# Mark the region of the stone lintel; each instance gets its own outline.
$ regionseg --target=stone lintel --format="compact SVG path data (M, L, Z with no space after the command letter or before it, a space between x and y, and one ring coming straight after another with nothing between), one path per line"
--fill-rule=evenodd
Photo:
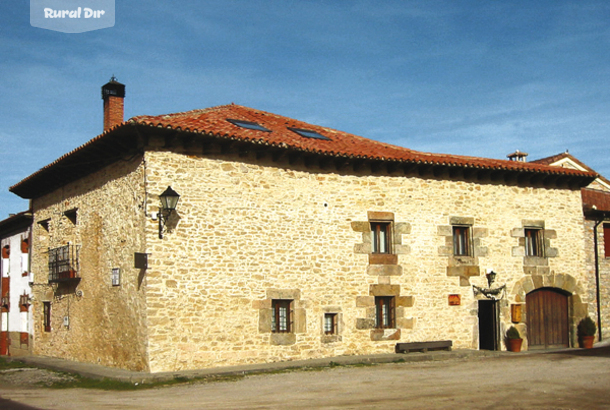
M370 296L400 296L400 285L370 285Z
M463 217L454 216L450 217L450 224L453 225L467 225L471 226L474 225L474 218L472 217Z
M383 212L373 211L369 211L368 210L367 215L369 221L387 221L389 222L394 221L394 213L392 212Z
M545 228L545 224L544 220L529 220L526 219L522 220L522 226L525 228L536 228L543 229Z
M300 299L300 289L267 289L266 294L268 299L281 299L290 300L288 299L296 300Z
M524 258L523 262L524 266L547 266L548 264L548 259L543 257L529 256L524 256Z

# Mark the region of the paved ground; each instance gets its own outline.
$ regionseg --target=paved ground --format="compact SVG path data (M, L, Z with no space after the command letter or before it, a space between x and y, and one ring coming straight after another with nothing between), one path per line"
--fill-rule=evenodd
M340 366L312 371L295 371L287 373L251 375L233 382L197 383L170 387L124 392L76 389L55 390L0 385L0 409L16 402L41 409L234 409L242 408L261 409L291 408L296 409L322 408L333 409L374 409L378 408L443 409L447 408L476 409L610 409L610 347L606 346L588 350L574 349L552 353L502 354L492 357L441 353L432 361L381 364L363 367Z

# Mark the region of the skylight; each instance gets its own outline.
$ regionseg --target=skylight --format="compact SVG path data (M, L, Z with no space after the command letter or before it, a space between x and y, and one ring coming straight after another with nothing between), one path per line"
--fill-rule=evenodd
M315 131L289 127L290 130L304 137L325 140L329 140L331 139L327 137L322 135Z
M272 131L255 122L253 122L242 120L232 119L228 119L226 120L237 126L248 129L262 131L266 132L270 132Z

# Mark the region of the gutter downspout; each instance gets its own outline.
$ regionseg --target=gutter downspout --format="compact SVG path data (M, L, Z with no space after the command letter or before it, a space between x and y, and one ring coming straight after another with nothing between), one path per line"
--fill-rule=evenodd
M603 222L603 218L595 221L594 230L594 246L595 268L596 290L597 319L598 335L598 341L602 341L602 335L601 312L600 290L599 269L599 261L598 238L598 226Z

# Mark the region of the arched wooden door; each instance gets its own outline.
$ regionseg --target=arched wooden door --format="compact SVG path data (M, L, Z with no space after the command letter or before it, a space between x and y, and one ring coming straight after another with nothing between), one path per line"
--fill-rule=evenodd
M560 348L569 347L568 312L568 295L551 288L541 288L528 294L526 298L527 320L528 348L533 349L537 349Z

